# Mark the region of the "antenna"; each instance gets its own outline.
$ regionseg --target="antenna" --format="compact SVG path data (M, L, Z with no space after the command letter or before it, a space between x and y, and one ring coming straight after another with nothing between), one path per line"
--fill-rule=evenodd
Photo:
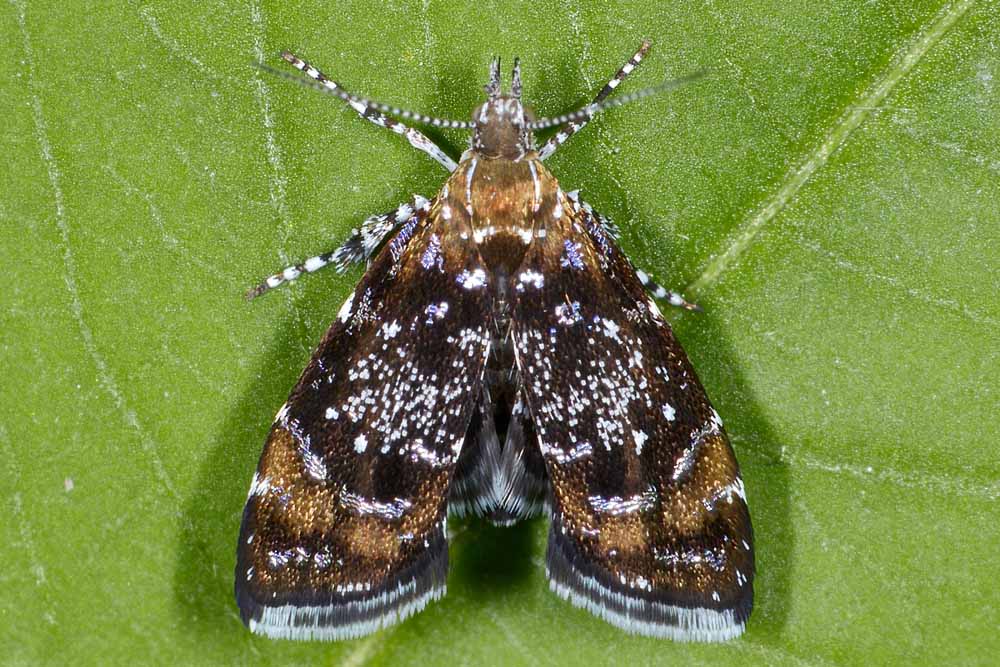
M527 127L532 130L539 130L576 121L589 120L595 115L605 110L625 105L640 99L664 92L701 78L706 75L706 71L701 71L675 79L666 81L658 85L639 90L629 94L614 98L598 103L591 103L575 111L555 117L543 118L527 123Z
M279 70L260 62L254 62L255 66L264 71L282 78L336 97L346 102L360 111L371 109L403 119L442 128L472 129L473 125L470 121L438 118L389 105L352 94L343 90L336 84L332 87ZM288 51L282 53L282 58L293 65L296 58Z
M363 114L367 110L373 110L396 117L441 128L473 129L475 125L472 121L440 118L393 106L346 92L339 85L329 79L319 82L276 69L264 63L254 62L255 67L278 77L341 99ZM539 130L571 122L588 120L600 112L627 104L680 86L706 76L704 70L675 79L622 96L586 105L575 111L555 117L543 118L527 123L526 127L531 130ZM485 90L491 99L501 94L500 57L492 61L490 81ZM515 58L511 93L513 97L519 98L521 91L520 62ZM283 59L294 65L297 57L286 51L281 54Z

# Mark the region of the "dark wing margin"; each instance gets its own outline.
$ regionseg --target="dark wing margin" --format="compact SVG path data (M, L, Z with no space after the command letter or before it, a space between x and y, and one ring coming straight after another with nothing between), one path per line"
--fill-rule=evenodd
M490 338L487 323L492 301L476 251L427 206L419 208L387 244L339 312L271 428L244 510L238 546L235 591L242 619L254 632L272 637L298 639L340 639L361 636L405 618L444 593L447 568L446 512L449 485L481 387Z
M532 242L514 282L513 325L517 363L552 488L552 516L546 568L554 592L629 632L689 641L722 641L742 634L752 606L754 567L751 525L738 465L721 423L682 348L636 276L635 270L595 215L567 196L561 204L566 213L547 222L547 235Z

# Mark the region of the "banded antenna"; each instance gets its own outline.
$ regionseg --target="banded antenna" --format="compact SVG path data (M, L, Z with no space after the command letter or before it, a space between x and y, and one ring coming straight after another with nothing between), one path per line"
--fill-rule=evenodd
M660 84L597 103L590 103L573 112L554 117L538 119L527 124L528 129L539 130L572 122L587 121L600 112L613 108L622 106L641 99L673 89L706 76L706 71L700 71L679 78L666 81Z
M336 97L346 102L361 113L369 109L407 120L442 128L473 129L474 125L471 121L439 118L389 105L352 94L344 90L336 83L328 79L324 80L333 85L326 85L322 82L306 79L256 61L255 66L264 71L282 78ZM286 50L281 57L288 62L294 64L298 58Z
M306 79L256 61L255 66L268 73L336 97L346 102L360 112L371 110L419 123L441 128L474 129L475 125L472 121L440 118L389 105L352 94L342 89L340 85L324 77L322 81ZM644 98L670 90L703 77L707 73L700 71L692 74L597 103L590 103L575 111L558 116L538 119L526 124L529 130L539 130L573 122L588 121L600 112L625 105ZM500 94L500 57L492 61L490 82L486 87L486 91L491 98ZM520 98L521 86L519 60L515 59L512 86L512 95ZM298 59L286 50L281 57L293 65Z

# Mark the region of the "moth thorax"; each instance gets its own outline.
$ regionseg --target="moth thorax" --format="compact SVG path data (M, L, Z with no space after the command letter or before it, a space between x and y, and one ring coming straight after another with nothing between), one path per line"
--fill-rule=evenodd
M518 98L506 96L499 96L484 103L475 110L473 117L475 125L472 145L474 150L484 157L517 160L523 157L528 151L533 150L533 136L527 124L531 119L531 115L522 105Z

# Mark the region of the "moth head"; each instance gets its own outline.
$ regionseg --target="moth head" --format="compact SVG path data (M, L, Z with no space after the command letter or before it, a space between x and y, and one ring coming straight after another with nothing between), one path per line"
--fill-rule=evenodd
M515 59L510 93L505 95L502 91L500 69L500 58L492 62L490 80L485 87L487 101L477 107L473 113L473 148L484 157L499 157L509 159L519 159L533 148L533 136L529 125L533 119L531 113L521 103L521 81L519 61Z

